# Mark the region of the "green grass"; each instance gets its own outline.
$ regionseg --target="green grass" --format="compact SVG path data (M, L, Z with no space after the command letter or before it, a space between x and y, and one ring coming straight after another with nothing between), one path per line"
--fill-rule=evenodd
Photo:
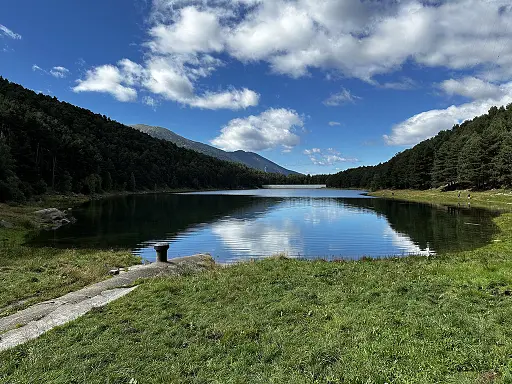
M466 205L470 202L471 206L506 211L512 211L512 191L508 190L495 190L479 192L460 190L461 198L458 197L458 191L454 191L442 192L437 189L423 191L413 190L383 190L370 193L370 195L380 197L436 204L441 204L458 205L456 204ZM467 198L469 192L471 195L471 199Z
M33 248L21 246L0 247L0 311L0 317L34 303L58 297L67 293L81 288L89 284L108 278L108 271L115 267L126 267L140 262L139 258L126 251L66 250L61 250L49 248Z
M4 316L32 304L57 297L95 282L108 278L108 271L115 267L126 267L140 262L139 258L133 255L128 251L108 251L41 248L28 247L23 245L24 240L34 229L33 212L44 207L58 206L62 207L78 201L74 199L50 197L51 200L43 201L21 206L11 206L4 204L0 204L0 218L15 225L12 229L0 228L0 316Z
M431 257L414 257L342 262L304 261L275 258L243 264L194 275L145 281L139 288L127 296L76 321L47 333L38 339L0 354L0 382L13 383L381 383L512 383L512 213L506 213L495 219L500 231L491 244L475 250ZM433 202L440 203L443 198L428 197Z

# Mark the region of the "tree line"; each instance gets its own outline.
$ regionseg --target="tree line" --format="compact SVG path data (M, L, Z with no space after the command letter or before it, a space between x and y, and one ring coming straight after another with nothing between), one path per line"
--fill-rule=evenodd
M327 177L327 186L341 188L387 189L425 189L442 187L446 189L464 188L485 189L512 187L512 103L503 108L491 107L488 113L456 125L450 130L442 131L432 138L421 142L412 148L397 154L388 161L374 166L365 166L346 170Z
M238 163L222 161L193 151L178 147L172 143L153 138L146 134L112 120L108 117L61 101L54 97L36 93L0 77L0 201L25 201L33 196L53 192L65 194L74 193L90 194L114 191L137 191L182 188L200 189L215 188L223 189L256 188L266 184L312 184L325 182L325 178L306 175L283 175L266 173L252 169Z

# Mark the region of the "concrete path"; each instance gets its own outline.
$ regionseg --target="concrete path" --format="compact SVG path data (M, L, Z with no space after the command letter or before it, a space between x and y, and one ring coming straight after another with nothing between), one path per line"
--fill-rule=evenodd
M59 298L40 303L6 317L0 319L0 351L8 349L35 338L54 327L62 325L83 315L93 308L103 306L129 293L138 287L133 285L138 279L162 276L175 276L185 272L196 272L214 268L215 262L208 253L171 260L167 263L154 263L147 265L138 265L109 279L86 287L78 291L67 294Z

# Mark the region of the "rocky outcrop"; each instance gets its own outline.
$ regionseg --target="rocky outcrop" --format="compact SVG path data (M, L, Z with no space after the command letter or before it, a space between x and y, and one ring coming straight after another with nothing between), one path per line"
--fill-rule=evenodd
M61 211L56 208L50 208L33 212L36 217L36 221L42 229L56 229L62 226L76 222L76 220L71 214L71 210L65 211Z

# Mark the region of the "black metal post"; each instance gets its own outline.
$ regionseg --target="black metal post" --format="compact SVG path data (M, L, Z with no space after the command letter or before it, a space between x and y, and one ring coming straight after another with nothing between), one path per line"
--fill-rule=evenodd
M167 243L158 243L154 245L154 249L156 250L157 260L157 262L167 262L167 252L169 248L169 244Z

